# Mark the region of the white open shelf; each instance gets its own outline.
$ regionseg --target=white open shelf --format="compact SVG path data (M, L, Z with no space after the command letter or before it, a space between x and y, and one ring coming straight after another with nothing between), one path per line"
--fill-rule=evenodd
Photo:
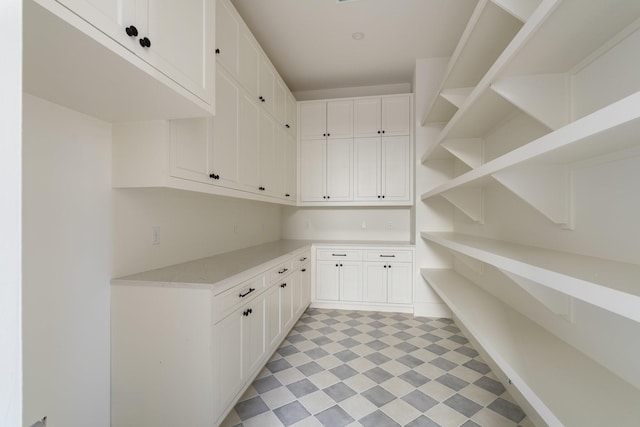
M640 391L582 353L452 270L442 269L421 269L422 275L449 307L462 327L507 377L505 383L510 382L548 426L603 426L614 425L618 427L637 426L640 419Z
M598 258L516 244L502 241L449 232L422 232L421 236L426 240L440 245L448 249L486 263L506 272L516 274L524 278L632 320L640 323L640 266Z
M640 146L640 141L637 137L640 133L640 91L627 97L499 157L446 182L421 195L423 200L463 187L480 187L493 178L501 182L516 194L546 216L555 223L571 226L571 212L567 212L567 200L570 196L564 174L566 170L565 165ZM537 174L539 179L526 179ZM528 183L528 188L517 184Z

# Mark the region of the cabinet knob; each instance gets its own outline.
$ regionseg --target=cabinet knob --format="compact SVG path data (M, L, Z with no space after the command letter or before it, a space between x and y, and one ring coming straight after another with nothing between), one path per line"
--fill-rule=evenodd
M385 197L385 195L382 195L383 200Z
M125 28L126 34L131 37L137 37L138 35L138 31L136 27L132 25L130 26Z
M339 264L335 264L336 267L339 267Z
M330 199L330 196L325 197L328 199Z
M380 129L379 131L377 131L378 134L382 134L381 133Z
M285 194L285 197L290 197L290 194L286 193L288 194Z
M143 38L139 40L141 46L145 48L149 48L151 45L151 44L150 40L146 37Z
M212 173L208 176L212 179L217 180L221 179L220 178L220 176L218 174Z
M330 133L327 133L327 136L330 136Z
M323 133L323 137L326 137L328 135L325 133Z
M220 49L218 48L215 49L215 54L220 54Z
M344 264L340 264L340 267L344 266L342 265Z
M385 134L385 130L382 130L382 134Z
M265 187L260 186L258 189L261 191L265 191Z
M380 199L382 197L379 195L376 197Z
M280 286L282 288L284 288L288 285L286 283L282 283Z
M289 124L285 124L286 129L287 128L290 128L290 125Z
M265 98L263 96L259 96L259 100L262 102L265 102Z
M301 269L301 272L306 272L306 269Z
M383 268L387 268L387 265L383 265Z

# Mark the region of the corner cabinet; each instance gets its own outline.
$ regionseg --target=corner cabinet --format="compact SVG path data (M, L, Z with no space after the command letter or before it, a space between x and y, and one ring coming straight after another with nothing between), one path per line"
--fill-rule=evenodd
M303 206L338 205L344 206L391 205L407 206L413 204L413 168L412 95L405 94L392 96L299 102L299 160L300 168L299 185L300 191L299 204Z
M313 307L408 312L413 312L413 282L414 248L407 246L387 246L363 245L359 246L347 245L326 246L322 245L315 245L315 279L312 303Z
M143 118L171 118L213 114L215 110L214 78L215 74L215 0L189 0L169 3L156 0L125 1L121 0L36 0L25 3L25 28L38 27L38 32L27 31L25 39L25 63L29 64L25 77L25 90L75 109L88 113L109 121L137 120ZM38 64L44 59L37 56L44 54L45 58L56 57L62 63L42 69Z

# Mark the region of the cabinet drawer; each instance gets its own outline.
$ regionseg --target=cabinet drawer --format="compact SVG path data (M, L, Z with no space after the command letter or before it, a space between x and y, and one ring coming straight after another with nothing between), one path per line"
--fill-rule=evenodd
M317 249L316 255L318 260L351 260L362 261L362 250L332 249Z
M304 264L310 261L311 256L310 249L295 255L293 258L293 268L295 269Z
M378 261L401 262L411 262L413 257L411 251L405 251L391 250L387 251L381 250L376 250L374 251L366 251L365 256L365 261Z
M272 268L268 273L269 283L272 283L279 280L287 275L292 271L293 267L293 262L291 259L287 261L280 264L276 267Z
M214 323L216 323L235 309L239 305L251 299L265 288L265 275L262 274L242 283L223 293L213 297L213 313Z

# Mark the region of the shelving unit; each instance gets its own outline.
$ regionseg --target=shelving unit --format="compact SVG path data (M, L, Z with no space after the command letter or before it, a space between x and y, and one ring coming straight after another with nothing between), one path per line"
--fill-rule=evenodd
M436 197L444 198L466 217L455 214L449 223L438 223L438 232L419 231L428 250L445 248L428 260L430 265L453 266L451 270L422 269L422 276L451 310L461 326L504 376L501 380L509 388L512 381L515 396L537 425L638 425L640 385L636 364L639 347L615 334L621 329L637 338L640 327L640 263L635 263L638 227L633 218L640 209L640 198L634 188L640 157L640 71L637 50L640 40L640 2L614 0L586 2L579 0L496 0L479 1L433 99L424 113L422 125L430 127L420 161L438 183L417 185L428 210L434 210L438 203L428 204ZM475 57L482 49L482 40L491 40L501 49ZM528 212L526 204L545 217L548 224ZM509 192L526 203L512 201Z
M422 269L421 274L451 309L460 326L474 342L495 364L504 375L503 382L520 394L533 406L543 421L550 426L592 426L615 425L619 427L636 426L640 415L640 391L608 371L603 367L460 275L449 269Z
M428 241L436 243L448 249L488 264L506 272L521 275L527 279L640 323L640 289L637 285L640 281L640 266L563 252L543 249L501 241L454 233L432 233L422 232L422 237Z

